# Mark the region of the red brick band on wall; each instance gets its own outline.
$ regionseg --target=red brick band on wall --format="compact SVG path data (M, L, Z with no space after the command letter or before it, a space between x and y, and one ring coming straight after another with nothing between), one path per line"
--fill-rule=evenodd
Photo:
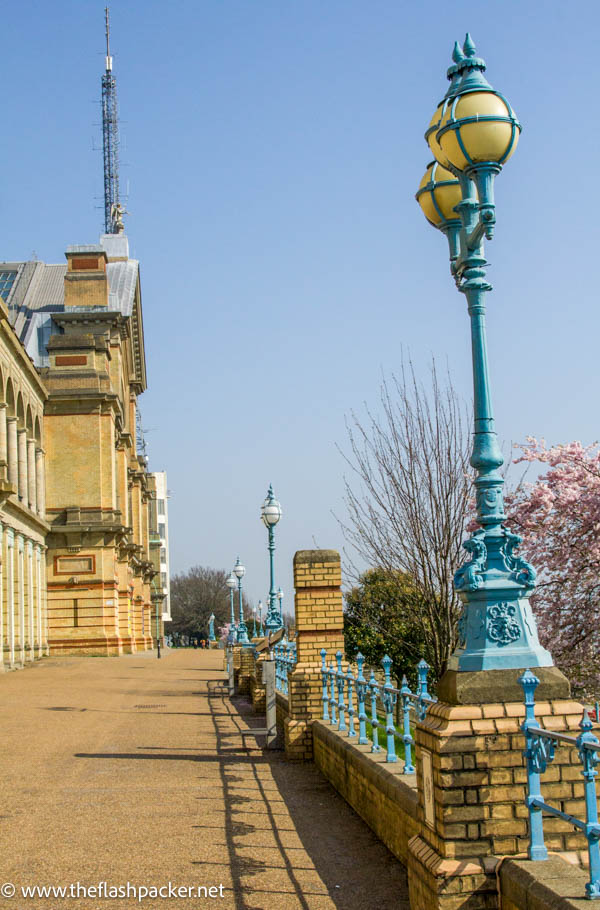
M71 268L73 271L78 270L97 270L103 268L103 260L96 258L79 258L73 257L71 264Z
M87 365L87 356L83 355L57 355L55 359L56 366L70 366Z

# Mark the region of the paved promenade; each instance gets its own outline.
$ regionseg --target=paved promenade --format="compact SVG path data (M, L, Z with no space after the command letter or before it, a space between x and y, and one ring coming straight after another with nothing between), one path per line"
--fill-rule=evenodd
M240 730L263 723L242 699L227 698L221 652L178 650L158 661L153 653L116 658L51 658L22 671L0 675L0 883L14 883L18 891L13 899L0 899L0 909L115 910L138 907L186 910L215 907L234 910L409 910L404 870L312 765L288 764L281 753L262 753L253 737L240 737ZM98 886L99 881L113 887L160 888L194 887L193 896L135 897L82 896L82 887ZM34 885L74 887L73 896L23 899L20 888ZM198 886L213 887L215 897L198 897Z

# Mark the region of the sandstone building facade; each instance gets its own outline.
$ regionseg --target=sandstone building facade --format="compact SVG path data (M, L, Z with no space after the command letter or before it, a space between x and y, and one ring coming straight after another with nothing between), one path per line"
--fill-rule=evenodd
M130 259L127 237L121 233L103 235L97 245L68 247L65 265L49 265L39 262L0 263L0 294L3 304L0 323L0 521L2 539L0 632L2 667L14 667L45 653L116 654L150 648L157 631L162 635L162 622L153 628L152 619L162 612L163 591L153 580L160 571L152 552L158 536L150 528L157 485L149 472L145 454L137 451L136 426L137 400L147 386L138 261Z
M0 642L0 670L6 665L19 666L48 653L46 563L46 539L49 529L45 511L44 410L48 392L10 325L9 312L4 300L7 290L0 273Z

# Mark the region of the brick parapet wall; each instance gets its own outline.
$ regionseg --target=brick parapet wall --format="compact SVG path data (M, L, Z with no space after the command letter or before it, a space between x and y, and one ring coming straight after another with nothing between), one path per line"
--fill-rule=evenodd
M355 738L351 740L323 721L315 721L312 726L313 736L314 761L324 775L400 861L406 865L408 858L408 841L420 828L417 816L418 797L415 774L403 775L401 763L393 764L385 762L385 752L371 754L369 745L358 745Z
M585 885L589 877L584 871L566 863L561 857L551 856L548 860L539 862L519 859L509 859L503 862L499 868L499 882L503 910L560 910L589 910L590 902L585 897Z

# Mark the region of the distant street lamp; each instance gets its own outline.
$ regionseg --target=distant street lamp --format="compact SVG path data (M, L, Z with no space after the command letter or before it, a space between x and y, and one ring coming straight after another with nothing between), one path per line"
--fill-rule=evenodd
M284 594L280 586L277 593L279 605L279 612L280 622L283 626L283 618L282 605Z
M214 629L215 616L213 612L209 618L209 641L211 642L216 641Z
M281 518L282 512L280 504L274 497L272 486L270 484L267 496L262 506L261 517L268 531L268 545L270 560L270 588L268 602L268 609L265 624L267 634L274 632L282 627L282 622L277 607L277 596L274 579L274 560L273 556L275 548L274 539L274 528Z
M156 623L156 634L157 658L161 659L161 646L160 623L160 610L163 600L163 596L158 593L154 580L152 580L152 585L154 590L152 596L152 600L154 600L156 605L155 615Z
M238 581L239 603L239 618L237 630L237 643L247 647L251 645L248 635L246 624L244 620L243 611L242 584L242 579L245 573L245 568L238 557L235 565L233 571Z
M161 644L160 627L159 608L157 603L156 618L156 625L157 629L156 633L157 651L157 659L161 659Z
M232 643L235 643L237 636L237 631L235 619L234 596L234 590L237 586L237 580L232 571L226 581L226 583L230 590L230 606L231 610L230 625L230 631L229 638Z

